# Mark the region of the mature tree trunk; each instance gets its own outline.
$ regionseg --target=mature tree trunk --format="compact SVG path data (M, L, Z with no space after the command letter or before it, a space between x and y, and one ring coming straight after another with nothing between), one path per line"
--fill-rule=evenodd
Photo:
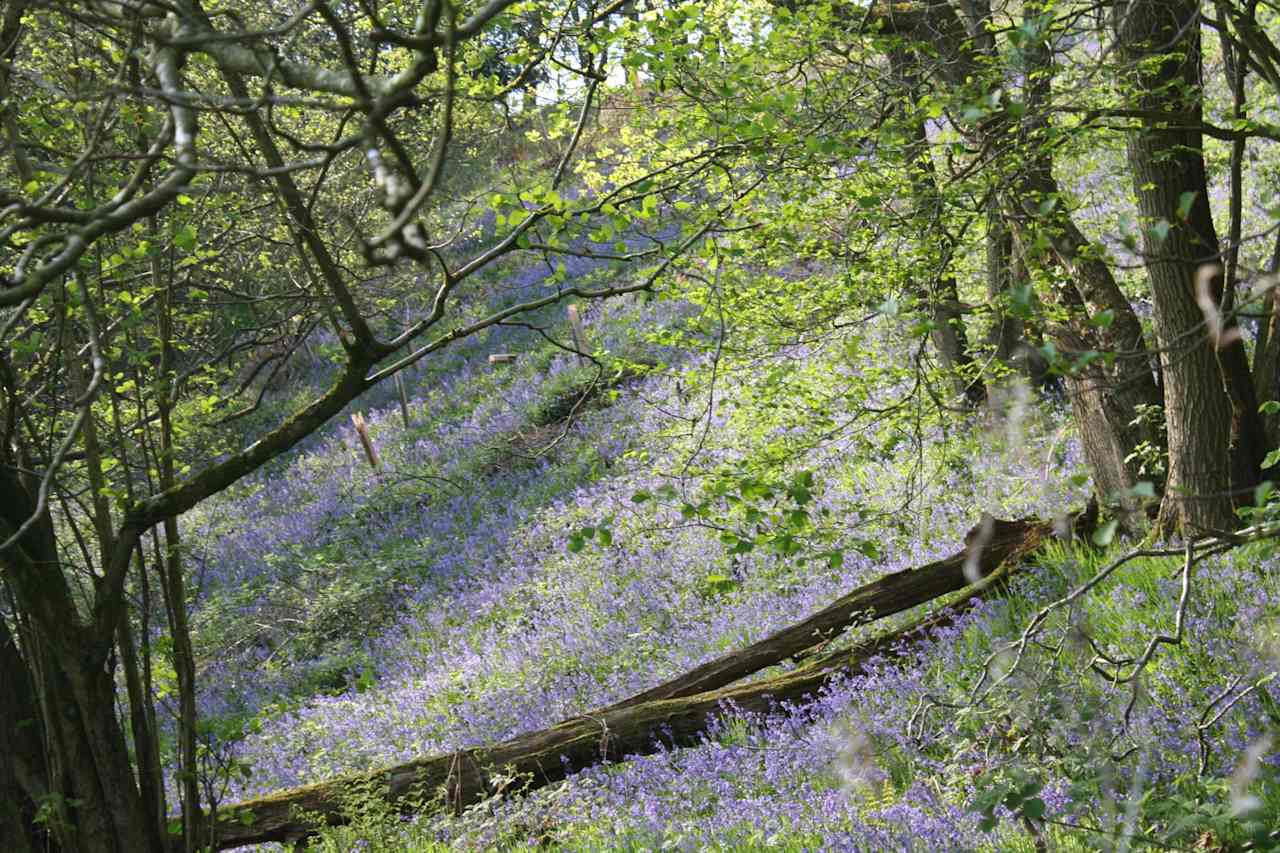
M10 684L31 684L40 703L36 725L24 724L25 736L42 745L48 764L44 780L18 774L28 801L46 809L52 818L48 825L61 850L91 853L126 853L162 850L162 842L148 825L117 714L114 675L108 663L113 631L100 638L78 615L59 560L49 511L37 512L37 500L10 467L0 466L0 541L7 540L31 517L37 520L14 545L0 553L0 560L16 609L31 621L19 638L18 653L6 652L3 662L6 691Z
M35 736L40 730L40 713L33 685L15 642L4 619L0 618L0 716L0 849L21 853L47 849L52 842L34 821L37 811L47 800L49 778L41 740Z
M1253 380L1256 395L1260 401L1280 401L1280 300L1276 300L1276 293L1273 287L1267 291L1263 302L1264 310L1259 322L1260 326L1256 344L1253 368ZM1264 415L1264 438L1267 449L1280 445L1280 414ZM1276 236L1271 258L1267 270L1268 275L1274 277L1280 274L1280 231Z
M1049 324L1044 331L1062 358L1067 389L1098 495L1104 503L1126 506L1130 489L1141 480L1160 482L1158 472L1144 471L1133 453L1141 445L1159 448L1163 440L1156 422L1135 417L1141 411L1153 411L1159 404L1159 393L1150 369L1140 323L1110 271L1065 212L1054 212L1048 217L1014 217L1019 245L1028 262L1058 267L1069 274L1049 295L1065 314L1065 322ZM1056 180L1042 172L1034 182L1040 189L1031 192L1028 180L1016 194L1034 199L1060 198ZM1052 249L1044 254L1031 251L1038 233L1051 232ZM1105 311L1111 318L1109 326L1096 324Z
M993 196L988 206L985 238L987 296L993 311L993 320L987 336L987 343L992 349L994 357L1003 364L1010 366L1023 340L1024 324L1021 318L1006 312L1005 308L1021 278L1016 274L1013 233L1004 222L999 206Z
M995 360L1006 367L1022 374L1033 386L1044 387L1050 380L1047 363L1042 354L1028 342L1028 330L1024 319L1006 310L1020 298L1036 299L1030 288L1030 276L1021 256L1016 251L1013 231L1006 221L998 194L992 192L987 199L985 236L987 301L994 315L985 340ZM977 51L992 65L999 62L990 0L966 0L961 10ZM1019 142L1025 144L1028 127L1043 128L1044 122L1033 113L1019 125ZM1046 74L1028 85L1034 86L1043 81L1045 94L1050 77ZM1047 58L1041 58L1047 67Z
M1233 340L1231 320L1199 305L1197 297L1222 305L1223 287L1218 242L1209 205L1199 129L1201 118L1199 4L1190 0L1139 0L1125 5L1115 18L1118 49L1128 64L1126 79L1136 105L1145 117L1128 138L1128 158L1143 225L1145 262L1153 298L1155 327L1162 362L1169 454L1169 479L1161 512L1161 530L1194 533L1234 527L1232 493L1247 493L1256 483L1266 444L1242 341Z

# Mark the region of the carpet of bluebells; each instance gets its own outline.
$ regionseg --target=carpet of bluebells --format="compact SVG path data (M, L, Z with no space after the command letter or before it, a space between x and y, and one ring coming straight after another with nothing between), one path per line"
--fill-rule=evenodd
M901 397L913 377L873 365L901 364L886 335L784 347L736 365L668 344L658 332L697 320L690 305L636 299L589 307L587 337L614 362L644 365L594 390L605 374L525 328L503 328L465 342L407 378L413 422L406 428L391 387L361 401L383 464L372 472L346 420L186 519L197 573L195 616L210 772L223 803L348 772L501 740L610 703L796 621L862 582L954 552L981 515L1053 517L1084 504L1083 461L1060 403L1015 390L993 411L944 427L927 419L859 420L859 411ZM1086 672L1092 649L1131 655L1155 632L1170 630L1178 590L1177 561L1137 560L1082 604L1051 621L1035 646L1000 688L972 707L966 700L989 651L1018 632L1036 608L1095 572L1104 556L1066 544L1050 548L1012 592L798 705L761 718L726 712L698 748L669 748L575 775L565 785L479 805L460 816L401 819L353 799L353 826L320 836L316 849L462 848L908 850L1037 849L1014 799L994 807L994 829L977 806L985 794L1024 787L1044 808L1037 829L1058 849L1107 849L1226 836L1250 814L1277 812L1275 732L1280 692L1264 681L1280 647L1280 583L1267 546L1238 551L1198 568L1185 643L1161 651L1135 694ZM789 471L814 471L807 545L784 557L765 549L735 554L721 531L682 510L715 477L765 453L786 458ZM804 400L820 398L831 424L818 441L805 427ZM792 383L796 407L760 407L762 387ZM546 271L516 272L507 299L538 283ZM519 352L515 366L489 365L490 352ZM323 382L325 364L318 358L310 382Z

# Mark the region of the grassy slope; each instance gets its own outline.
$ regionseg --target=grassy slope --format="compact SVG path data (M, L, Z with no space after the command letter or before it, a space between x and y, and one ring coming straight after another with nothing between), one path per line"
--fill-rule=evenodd
M1053 514L1082 499L1067 483L1079 466L1075 444L1057 416L1033 401L1013 405L1014 416L974 421L949 434L908 421L836 430L821 443L759 404L770 383L791 383L794 394L867 380L867 365L896 363L888 345L834 340L770 354L720 372L713 423L698 422L706 387L678 373L634 381L619 390L614 406L585 410L572 424L548 427L545 421L592 373L528 332L505 330L471 342L410 380L415 423L406 431L388 391L366 403L385 471L371 475L344 423L190 520L204 569L196 622L209 692L204 703L221 750L250 772L230 779L229 798L531 730L627 694L791 621L881 570L915 564L951 549L980 512ZM391 850L449 841L475 847L555 843L570 849L682 848L1029 849L1030 839L1007 814L994 833L983 833L969 807L978 791L1036 779L1051 818L1103 830L1047 830L1086 850L1101 846L1136 801L1135 827L1158 834L1180 813L1231 808L1228 777L1269 725L1263 687L1244 699L1206 733L1214 747L1207 779L1197 780L1195 723L1209 699L1238 674L1237 694L1266 668L1280 600L1268 552L1244 552L1199 574L1191 643L1160 654L1126 735L1119 723L1128 694L1081 673L1086 653L1063 622L1058 665L1041 653L981 710L929 713L909 738L912 715L926 694L960 700L994 639L1014 633L1037 603L1096 568L1098 557L1062 550L1009 603L989 608L934 642L911 667L888 667L835 689L789 719L734 720L699 749L670 752L582 775L570 784L511 804L488 804L461 818L404 826L363 802L356 830L333 833L318 845L343 848L357 836ZM757 551L732 556L719 531L689 522L678 509L684 497L635 504L631 495L669 485L682 496L765 450L790 453L792 468L818 471L808 549L790 560ZM1171 619L1170 563L1136 563L1073 616L1113 653L1130 652ZM592 311L588 335L614 353L699 365L640 340L690 312L667 303L628 303ZM605 522L613 543L568 551L572 531ZM522 353L515 368L490 368L484 357L496 349ZM1273 770L1252 786L1274 816ZM1195 837L1217 819L1206 811L1176 841ZM843 564L799 557L844 546ZM873 383L884 397L901 378L887 368ZM875 543L885 559L872 559L853 545Z

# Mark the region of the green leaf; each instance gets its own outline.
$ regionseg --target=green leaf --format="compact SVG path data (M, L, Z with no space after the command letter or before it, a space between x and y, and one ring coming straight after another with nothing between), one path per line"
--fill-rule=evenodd
M1162 219L1152 225L1148 232L1156 244L1162 244L1167 238L1171 229L1170 223L1166 220Z
M881 552L879 547L876 543L869 540L859 540L854 543L855 549L864 556L872 560L879 560L881 557Z
M1033 797L1022 802L1022 812L1028 819L1037 820L1042 819L1046 811L1046 805L1043 800L1037 797Z
M1156 496L1154 484L1148 481L1142 481L1137 483L1128 491L1133 498L1154 499Z
M652 496L649 492L641 490L635 493L631 496L631 502L638 504L651 500Z
M1110 309L1105 309L1089 319L1089 324L1099 328L1108 328L1113 324L1116 316L1114 311Z
M1263 468L1271 468L1280 462L1280 449L1276 449L1268 453L1264 459L1262 465Z
M1110 520L1096 530L1093 535L1092 539L1095 545L1099 547L1107 547L1113 541L1119 525L1117 520Z
M193 226L187 224L178 229L174 235L174 242L177 247L186 250L190 250L194 248L196 244L196 232Z
M1271 414L1280 413L1280 401L1273 400L1269 400L1259 405L1259 412L1263 414Z
M1187 191L1180 195L1177 207L1177 214L1179 218L1185 221L1189 218L1191 209L1198 194L1196 191Z
M705 577L704 582L705 587L711 592L717 594L723 594L731 591L738 586L737 581L731 577L723 574L710 574Z

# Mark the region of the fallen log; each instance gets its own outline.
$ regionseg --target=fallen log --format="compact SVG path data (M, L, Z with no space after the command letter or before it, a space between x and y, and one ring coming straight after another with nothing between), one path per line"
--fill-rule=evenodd
M796 657L850 629L907 610L964 588L979 577L985 577L1015 555L1028 553L1053 531L1050 524L1034 520L1009 521L992 519L990 528L976 527L967 533L964 550L924 566L893 572L853 591L799 623L780 630L746 648L723 655L676 678L602 709L608 711L656 700L688 696L721 688L784 660ZM966 578L966 566L975 576Z
M406 811L421 810L425 801L460 810L495 793L491 776L518 777L523 791L554 783L583 768L654 751L664 745L693 745L728 705L744 713L768 713L816 692L835 676L856 672L874 656L901 653L906 642L948 622L973 603L992 594L1051 533L1051 524L1037 520L999 521L981 535L986 544L979 554L970 549L979 542L978 527L968 535L966 550L929 565L888 575L855 591L798 624L622 702L498 744L418 759L401 765L282 791L221 809L213 833L215 850L266 842L293 842L315 834L318 820L335 826L346 821L342 805L349 791L374 789ZM723 686L823 644L847 627L899 612L960 590L964 592L950 607L859 645L820 656L792 672L737 687L714 689L705 685ZM983 576L975 583L966 582L966 562Z

